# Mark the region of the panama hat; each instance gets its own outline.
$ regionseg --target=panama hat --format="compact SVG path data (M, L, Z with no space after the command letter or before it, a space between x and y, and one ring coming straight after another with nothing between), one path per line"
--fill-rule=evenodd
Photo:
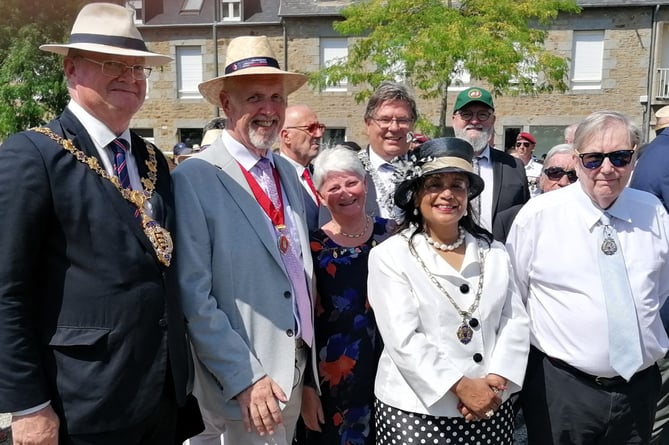
M74 49L112 55L142 57L146 65L153 66L161 65L170 62L173 58L163 55L149 52L143 39L135 25L132 11L122 6L109 3L90 3L83 7L79 13L73 26L68 44L46 44L39 46L40 50L67 56L70 49Z
M413 206L413 197L418 180L427 176L442 173L464 173L469 179L468 197L470 200L479 195L484 189L484 182L480 176L474 172L472 164L473 148L468 142L463 139L452 137L443 137L429 140L421 145L413 161L405 171L405 178L397 187L394 196L395 205L405 211Z
M292 93L303 85L307 79L306 75L281 70L278 62L270 46L269 39L265 36L241 36L231 40L227 49L224 75L198 84L199 91L208 102L221 107L220 94L224 88L226 79L250 75L278 75L283 77L286 94Z

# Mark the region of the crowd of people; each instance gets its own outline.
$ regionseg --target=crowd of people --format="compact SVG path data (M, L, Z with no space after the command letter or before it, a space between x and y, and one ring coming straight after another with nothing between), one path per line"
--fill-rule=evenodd
M494 147L495 106L491 92L476 86L459 92L451 115L455 137L430 138L414 131L419 114L412 93L400 83L384 82L373 91L363 117L368 141L363 146L350 142L322 149L325 127L307 104L288 105L288 96L306 84L306 75L282 70L266 36L232 38L227 48L224 74L198 85L203 97L226 115L209 123L199 151L175 145L175 167L159 149L130 131L130 122L143 103L150 69L172 59L148 50L127 9L115 4L95 3L84 6L73 24L70 43L42 45L41 50L61 54L71 100L60 116L45 125L10 136L0 147L0 205L6 212L0 223L0 410L11 413L14 445L100 445L231 444L318 445L425 444L514 444L515 420L522 411L530 444L664 444L669 438L668 308L663 307L669 292L669 174L664 156L669 134L669 108L657 111L657 138L644 148L640 130L628 117L615 111L596 111L565 131L565 142L550 149L542 163L534 159L535 136L519 132L512 155Z

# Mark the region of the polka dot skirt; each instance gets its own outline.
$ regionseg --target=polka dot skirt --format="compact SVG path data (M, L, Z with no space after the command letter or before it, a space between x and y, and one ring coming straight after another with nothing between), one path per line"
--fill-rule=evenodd
M470 422L461 417L438 417L408 412L392 407L381 402L377 399L375 403L375 425L377 432L376 445L434 444L477 445L513 445L513 412L510 400L503 404L491 419Z

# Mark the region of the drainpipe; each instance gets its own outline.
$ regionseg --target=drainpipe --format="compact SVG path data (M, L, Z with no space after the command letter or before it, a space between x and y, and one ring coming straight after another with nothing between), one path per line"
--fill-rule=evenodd
M219 77L218 54L218 40L217 36L218 14L218 2L221 0L213 0L213 18L212 29L213 51L214 77ZM214 117L220 117L220 110L218 106L214 106Z
M656 70L655 65L656 56L655 53L657 33L656 30L656 17L661 5L657 4L652 10L651 19L651 32L650 55L647 77L647 99L644 112L643 123L644 140L648 141L650 132L650 125L653 97L654 97L653 84Z
M288 62L288 46L287 33L285 20L282 18L281 23L282 21L283 42L284 52L283 56L284 60L283 64L284 68L284 70L289 71Z

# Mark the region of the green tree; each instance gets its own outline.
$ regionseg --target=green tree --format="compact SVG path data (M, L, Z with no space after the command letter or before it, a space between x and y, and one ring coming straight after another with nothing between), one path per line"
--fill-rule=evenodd
M556 18L559 12L578 13L580 9L574 0L465 0L457 2L449 0L360 0L341 10L344 19L332 25L341 35L357 37L349 48L347 60L340 60L310 75L310 84L321 89L327 85L335 85L345 80L354 85L366 83L373 89L384 80L402 78L415 87L421 98L438 99L440 104L438 134L445 135L447 112L447 87L452 84L456 85L462 73L467 72L472 80L486 81L495 94L535 94L554 91L565 91L568 66L565 59L547 51L544 46L547 25ZM372 93L368 88L356 93L356 101L364 100Z
M38 50L40 44L67 41L72 24L80 7L87 2L83 0L53 0L49 2L33 0L3 0L0 9L0 140L8 135L45 122L61 111L68 102L68 94L62 70L62 57Z

